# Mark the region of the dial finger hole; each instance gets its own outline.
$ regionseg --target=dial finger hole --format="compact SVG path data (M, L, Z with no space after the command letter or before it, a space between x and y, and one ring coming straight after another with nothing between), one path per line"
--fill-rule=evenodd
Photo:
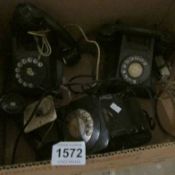
M43 63L41 62L39 62L38 65L38 67L43 67Z
M20 72L20 69L19 68L15 68L15 72L18 73Z
M23 86L26 87L27 87L27 83L25 82L23 82Z
M26 59L22 59L22 64L26 64L27 62L27 60Z
M32 63L33 59L30 57L27 59L28 63Z
M19 75L21 74L16 73L15 77L18 78L22 77Z
M38 63L38 61L35 57L35 59L33 59L33 63L36 64Z
M18 81L21 85L23 82L24 81L20 78L19 77Z
M19 68L21 68L23 64L20 62L17 64L18 69Z

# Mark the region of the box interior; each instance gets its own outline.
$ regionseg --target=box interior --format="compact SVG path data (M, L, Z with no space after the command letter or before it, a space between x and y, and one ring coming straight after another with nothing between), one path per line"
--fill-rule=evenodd
M168 31L175 32L175 25L174 21L175 13L175 2L172 0L163 1L165 0L154 0L150 1L142 0L122 0L124 1L116 0L106 0L84 1L78 0L74 1L72 0L68 1L64 0L60 1L55 0L49 1L43 0L45 1L38 0L34 1L30 0L29 2L31 2L44 10L49 14L57 21L62 25L75 23L83 27L87 33L95 30L103 24L112 22L121 21L128 24L137 26L142 27L146 27L163 31ZM3 42L4 43L9 30L9 22L13 13L15 7L18 3L26 1L18 0L10 1L0 0L0 37ZM14 120L7 119L7 123L6 130L8 131L6 134L6 148L4 151L4 160L5 164L10 164L12 150L18 129L13 121ZM33 162L35 160L35 156L32 150L26 140L24 136L20 142L17 153L16 158L16 162L19 163ZM92 58L88 55L82 55L83 58L79 64L72 68L65 68L65 75L67 76L81 72L82 73L88 73L92 66L94 58ZM158 125L153 133L153 138L150 144L163 143L173 141L175 140L171 137L167 136L166 134L162 132ZM143 106L150 111L150 115L153 115L150 102L146 101L142 101ZM81 69L83 64L87 64L86 69ZM1 57L3 58L3 54Z
M174 9L174 3L170 0L166 1L162 0L156 0L149 2L145 0L133 0L128 3L128 0L121 1L119 0L108 0L110 1L105 0L101 1L99 0L82 2L81 0L73 1L69 1L64 0L60 1L52 0L51 2L44 0L46 1L36 0L38 1L31 0L27 1L36 5L44 10L51 15L55 19L62 24L73 23L79 24L86 30L91 30L96 29L96 27L106 23L113 22L120 20L133 25L133 24L141 26L155 27L157 25L158 29L164 29L168 30L173 31L175 30L175 26L173 21L175 16ZM2 37L8 30L8 24L13 12L16 5L21 2L26 2L21 0L16 0L12 2L6 1L1 1L0 4L1 9L0 16L1 25L0 32Z

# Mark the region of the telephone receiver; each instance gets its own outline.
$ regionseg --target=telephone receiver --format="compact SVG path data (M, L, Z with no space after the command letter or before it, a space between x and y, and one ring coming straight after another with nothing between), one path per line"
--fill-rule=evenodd
M155 41L155 45L154 50L155 48L155 54L160 55L166 55L171 54L173 48L172 47L174 40L173 34L172 34L169 32L165 32L157 30L145 28L137 27L130 26L122 23L117 22L119 23L110 24L106 24L101 27L99 31L97 36L97 40L103 45L106 47L111 47L111 43L112 45L117 42L116 41L116 40L120 40L122 35L129 35L141 37L153 38Z
M68 65L72 65L77 63L79 61L80 57L78 45L76 41L74 39L69 33L69 32L64 29L59 23L55 22L55 20L44 12L44 11L38 8L32 4L30 3L20 3L16 8L13 19L12 23L13 29L11 29L15 32L19 32L34 31L48 29L52 31L54 31L55 37L55 39L59 40L59 44L61 47L61 52L62 61L64 58L64 63Z
M103 25L99 33L99 37L103 38L112 37L116 35L123 34L129 34L136 35L149 36L153 37L159 40L166 41L167 41L169 35L167 34L169 33L163 33L159 31L155 30L151 30L151 29L135 27L127 25L121 24L122 23L118 23L114 24L109 24Z

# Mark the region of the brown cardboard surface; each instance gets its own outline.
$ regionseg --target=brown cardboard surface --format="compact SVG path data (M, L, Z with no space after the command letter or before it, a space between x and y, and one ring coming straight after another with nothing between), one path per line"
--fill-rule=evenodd
M84 28L90 30L102 24L107 23L111 21L115 21L119 19L128 23L132 23L138 24L142 26L153 26L161 22L161 26L158 27L166 28L172 30L175 28L174 21L174 17L175 15L174 10L175 6L171 3L172 0L131 0L121 0L123 1L117 0L88 0L84 1L80 0L60 0L62 1L54 0L49 1L47 0L28 0L27 2L31 2L39 7L43 9L56 19L61 23L65 24L66 23L75 23L80 25ZM25 2L27 1L21 0L15 0L11 1L1 0L0 3L0 36L1 36L8 31L9 23L12 13L16 5L21 2Z
M154 164L159 163L163 161L173 159L175 156L175 143L169 143L165 144L153 145L151 146L138 148L136 149L131 149L120 152L110 153L111 154L97 155L92 157L87 160L87 165L85 166L71 166L67 167L63 166L58 166L52 167L49 162L32 164L22 164L18 166L11 167L7 167L4 170L0 171L0 175L34 175L53 175L51 174L58 175L84 175L84 173L97 172L104 172L108 170L112 170L115 171L120 170L126 167L136 166L137 165L150 164Z

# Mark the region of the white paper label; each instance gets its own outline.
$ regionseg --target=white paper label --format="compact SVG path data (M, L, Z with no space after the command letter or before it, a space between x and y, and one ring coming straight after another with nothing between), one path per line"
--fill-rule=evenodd
M72 165L85 165L86 163L86 153L85 142L60 142L57 144L53 145L52 150L51 166L52 165L54 166L59 165L65 166Z
M110 106L110 108L114 110L115 112L119 114L121 112L122 108L117 105L116 103L112 103Z

